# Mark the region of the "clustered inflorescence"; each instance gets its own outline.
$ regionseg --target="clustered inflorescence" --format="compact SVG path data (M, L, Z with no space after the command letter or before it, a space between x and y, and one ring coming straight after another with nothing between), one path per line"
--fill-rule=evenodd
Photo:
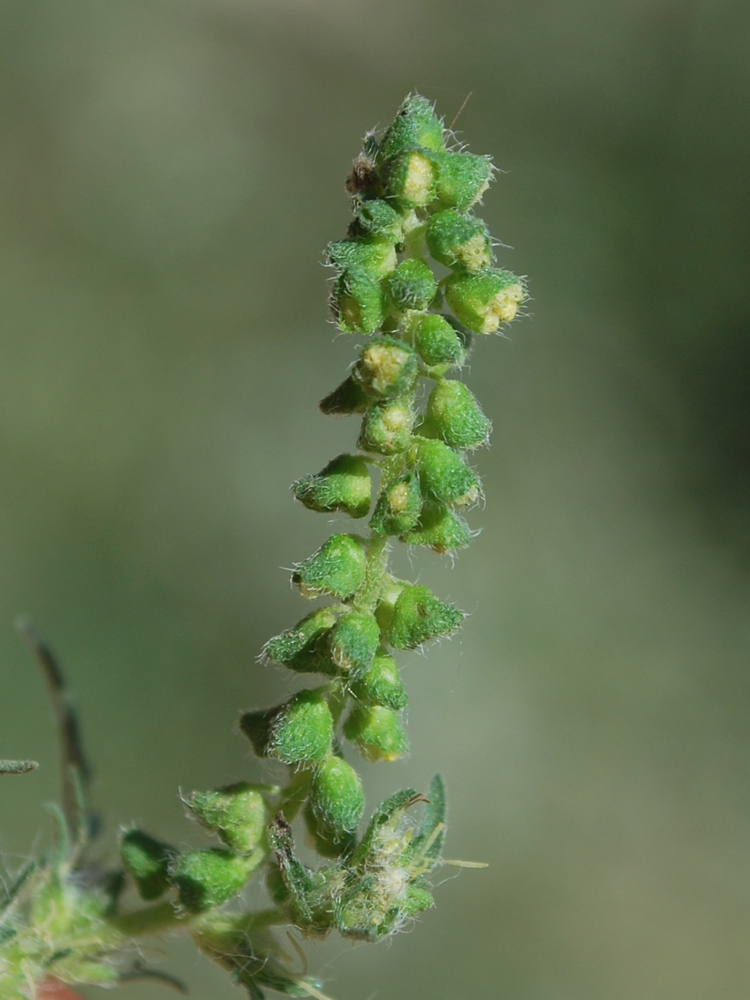
M342 751L351 744L369 761L394 761L409 751L402 715L407 699L394 652L416 649L459 628L464 614L425 587L396 578L388 569L393 539L449 554L468 545L473 535L462 513L481 498L481 485L465 454L487 442L491 425L465 384L447 375L465 364L473 334L490 334L514 318L526 292L521 278L495 266L493 242L483 221L472 212L493 178L491 160L445 145L452 138L428 101L417 95L408 97L381 138L369 133L347 183L355 213L346 238L328 246L328 261L336 272L330 302L339 330L367 336L348 377L319 404L323 414L360 416L357 452L337 456L319 472L296 481L294 496L310 510L368 520L368 533L336 532L294 570L292 580L303 597L328 601L265 645L263 659L322 679L272 709L245 712L239 725L257 755L290 765L285 787L240 783L185 798L192 815L221 845L182 852L138 829L127 829L121 840L121 857L147 908L121 914L120 881L99 882L97 920L124 939L183 924L204 952L228 969L256 1000L269 988L292 996L320 995L314 981L291 975L269 928L289 922L305 933L325 934L334 929L349 937L374 940L392 933L432 902L427 876L440 860L445 812L443 781L435 776L425 796L410 789L395 794L376 809L362 837L357 835L365 804L361 779ZM257 914L221 909L262 865L273 907ZM323 864L311 869L297 857L291 823L300 815ZM98 954L89 956L92 976L74 976L53 962L47 973L69 981L104 981L92 973L108 965ZM417 826L409 822L408 809L422 803L422 818Z

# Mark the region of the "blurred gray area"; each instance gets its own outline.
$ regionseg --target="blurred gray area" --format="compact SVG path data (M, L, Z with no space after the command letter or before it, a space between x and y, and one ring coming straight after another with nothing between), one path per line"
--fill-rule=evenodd
M495 424L492 450L477 454L488 503L471 516L481 535L456 564L416 553L413 574L472 613L461 636L405 663L413 753L406 762L364 768L369 802L442 771L450 792L449 857L490 862L487 871L442 870L437 908L389 945L310 944L310 961L336 1000L494 998L529 1000L745 1000L750 986L750 545L749 46L750 8L739 0L509 1L346 0L4 0L0 6L0 631L2 756L39 759L35 775L1 780L2 849L19 859L48 838L51 822L42 805L56 797L55 750L43 686L11 624L28 612L60 651L74 687L97 775L96 800L108 827L99 852L111 861L118 825L134 820L181 845L202 841L183 816L177 793L262 773L233 728L238 710L279 701L289 689L288 676L254 663L262 643L305 612L283 569L310 553L331 530L325 519L294 505L287 484L352 445L357 424L317 416L316 401L342 378L354 346L327 324L322 247L345 232L349 208L342 183L365 129L388 122L406 91L426 93L449 122L472 91L456 127L475 152L490 153L503 171L484 203L491 231L509 245L500 262L530 277L532 317L477 345L468 379ZM147 956L188 980L195 1000L240 997L238 990L184 944ZM127 987L122 997L151 1000L163 992L152 985Z

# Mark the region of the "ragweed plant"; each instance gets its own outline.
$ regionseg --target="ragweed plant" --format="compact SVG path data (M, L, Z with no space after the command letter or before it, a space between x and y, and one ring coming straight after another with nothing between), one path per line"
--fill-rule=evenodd
M58 667L46 645L25 629L50 683L64 749L63 799L57 848L5 881L0 920L0 998L27 1000L66 983L115 984L137 976L162 975L139 964L137 942L167 931L183 930L257 1000L269 990L290 996L321 996L317 982L291 972L291 961L272 934L274 926L292 926L306 935L324 936L335 930L346 937L373 941L392 934L433 904L429 875L440 863L445 827L445 792L439 775L424 793L405 788L377 807L359 836L365 801L361 778L344 753L352 746L368 761L394 761L409 752L402 713L408 702L395 656L456 632L465 615L426 587L394 576L388 561L395 541L451 554L469 545L473 534L464 514L482 498L481 482L466 456L489 439L490 423L471 392L454 374L465 364L475 334L492 334L514 318L525 297L524 281L495 264L494 244L485 224L473 211L494 177L491 160L458 148L427 99L409 96L384 134L368 133L348 181L354 215L346 237L329 245L326 259L335 272L331 296L332 313L341 332L364 336L349 374L319 405L325 415L356 415L361 422L355 449L293 484L294 497L307 509L366 522L366 531L338 530L295 567L291 579L305 600L325 602L263 647L262 659L317 680L277 706L244 712L239 725L258 757L286 764L286 781L276 786L242 782L185 797L186 811L216 840L213 846L182 850L133 827L120 836L121 870L101 871L86 860L94 826L85 801L87 770ZM239 896L251 877L263 873L271 905L257 912L243 910ZM303 863L295 849L294 821L304 828L321 861L313 866Z

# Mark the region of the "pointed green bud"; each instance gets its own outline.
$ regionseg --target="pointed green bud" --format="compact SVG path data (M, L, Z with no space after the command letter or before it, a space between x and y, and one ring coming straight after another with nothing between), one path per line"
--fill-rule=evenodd
M441 315L431 314L426 316L413 327L412 341L421 359L428 368L437 369L434 374L440 374L452 367L461 367L465 361L466 353L460 338L448 321Z
M474 502L480 494L479 480L475 473L466 466L458 454L441 441L421 438L418 442L416 465L422 491L426 496L441 503L463 505Z
M321 761L329 754L333 735L333 721L330 710L321 690L302 690L282 705L269 710L245 713L240 720L240 729L249 739L258 756L275 758L287 764L309 761Z
M429 101L420 95L412 95L403 102L393 122L384 135L379 148L378 156L381 161L401 151L421 147L436 151L444 149L442 120L435 114L433 106Z
M416 526L399 537L408 544L429 546L440 555L468 546L473 535L466 521L444 506L432 503L427 503Z
M428 265L423 260L411 258L403 261L387 279L385 283L390 300L397 311L402 312L409 310L425 310L437 294L438 285Z
M494 171L490 157L458 152L446 152L439 155L439 169L436 188L437 198L447 207L455 207L461 211L465 211L481 198L489 186Z
M359 200L355 206L356 217L354 225L356 230L362 234L387 240L393 243L400 243L403 238L403 220L399 212L387 201L381 199Z
M353 269L365 272L378 279L390 274L397 267L397 257L394 245L395 241L367 237L341 240L328 244L327 255L329 263L341 271Z
M361 457L348 454L343 454L334 459L318 474L304 477L293 484L292 490L296 498L309 509L319 512L326 512L338 510L344 511L354 518L361 518L368 514L371 502L371 480L367 465Z
M401 340L387 336L381 336L372 340L364 346L353 373L365 391L372 396L382 398L393 398L411 388L417 376L417 360L413 350Z
M361 779L355 770L345 761L339 757L331 755L314 770L311 784L309 801L316 816L331 830L341 833L355 831L363 811L365 802Z
M426 587L419 585L407 585L401 592L395 604L389 628L389 640L394 649L415 649L430 639L449 635L461 626L464 615L455 606L441 601Z
M425 233L426 242L430 253L435 260L451 268L458 267L470 273L474 273L490 266L494 258L488 231L483 221L475 217L462 214L454 210L446 210L435 214L431 217Z
M240 853L250 853L263 841L265 829L270 819L264 798L258 788L246 782L239 782L214 791L204 792L193 792L185 802L190 811L204 828L216 833L229 848Z
M452 448L474 448L485 443L491 430L491 424L480 408L476 399L467 387L460 381L443 379L437 383L430 395L426 413L427 420L440 438Z
M330 644L332 659L343 672L355 674L365 671L372 661L380 643L380 629L374 616L363 612L351 611L340 617L331 631Z
M334 859L351 853L356 844L356 838L353 833L333 828L326 823L315 813L309 800L305 806L303 814L306 828L312 840L314 848L321 857Z
M475 333L489 334L495 332L501 324L512 321L515 317L520 303L524 301L526 294L522 281L512 273L504 270L489 269L475 274L454 273L448 279L445 286L445 293L448 304L460 321Z
M423 501L417 477L410 472L399 478L387 491L382 492L377 502L370 524L371 529L378 534L399 535L415 526L419 518Z
M411 434L415 415L408 402L396 401L374 404L364 416L357 445L363 451L386 455L400 453L408 448L412 439Z
M371 762L387 761L392 762L408 753L409 747L408 739L398 714L391 709L381 706L356 705L345 722L343 731L346 738L357 746L364 757Z
M405 583L387 574L383 580L377 606L375 610L375 616L383 635L388 635L390 624L397 599L406 585Z
M369 705L380 705L397 711L405 708L408 700L402 684L397 663L382 647L377 653L371 665L366 672L351 683L349 689L352 695L359 701Z
M384 163L381 173L381 179L386 197L395 201L398 205L408 209L422 207L430 204L436 197L436 182L438 170L435 155L425 150L414 150L398 153Z
M153 900L158 898L170 887L169 876L169 866L178 853L175 848L157 840L139 829L130 829L123 834L120 844L120 851L124 867L136 883L141 897L145 900Z
M202 912L221 904L239 893L250 875L264 857L261 853L249 857L235 854L221 847L192 851L178 857L170 867L170 878L178 892L179 901L185 909L192 913Z
M384 292L379 280L368 271L352 267L342 272L335 282L331 296L331 309L341 331L369 334L377 330L382 324L386 315L386 305Z
M357 536L346 534L334 534L316 552L298 566L292 576L292 580L303 596L312 599L324 594L344 600L351 596L361 585L364 580L366 564L366 557L360 540Z
M321 608L311 613L292 628L269 640L264 647L262 655L276 663L282 664L298 672L314 672L335 673L335 666L330 659L327 640L331 629L336 621L336 614L329 608Z
M324 415L347 415L365 412L371 401L364 391L360 383L350 375L335 389L320 402L319 408Z

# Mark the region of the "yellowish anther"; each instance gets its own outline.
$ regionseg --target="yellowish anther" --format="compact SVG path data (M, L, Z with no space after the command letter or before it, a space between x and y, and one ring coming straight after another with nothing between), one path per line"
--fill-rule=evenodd
M409 410L405 407L399 406L391 406L384 412L383 419L383 426L388 433L396 433L409 424L411 417Z
M502 323L509 322L515 318L519 304L524 300L524 291L520 282L502 289L490 302L484 313L484 321L481 333L494 333Z
M432 201L434 197L435 167L432 161L419 152L413 152L410 157L407 174L403 189L403 198L414 205L425 205Z
M400 513L407 509L409 498L409 489L407 483L399 483L390 491L388 499L391 510L396 513Z
M470 488L467 492L453 501L454 506L466 506L475 502L478 498L480 494L480 490L478 484Z
M364 350L362 357L362 365L369 375L371 383L376 389L384 389L396 382L409 357L408 352L392 345L374 345Z
M487 243L486 237L482 234L478 233L463 244L460 248L457 255L462 264L470 271L477 271L489 266L491 262L491 257Z
M476 195L468 207L470 207L478 202L480 202L484 194L488 189L490 185L490 181L488 178L481 186L478 191Z

